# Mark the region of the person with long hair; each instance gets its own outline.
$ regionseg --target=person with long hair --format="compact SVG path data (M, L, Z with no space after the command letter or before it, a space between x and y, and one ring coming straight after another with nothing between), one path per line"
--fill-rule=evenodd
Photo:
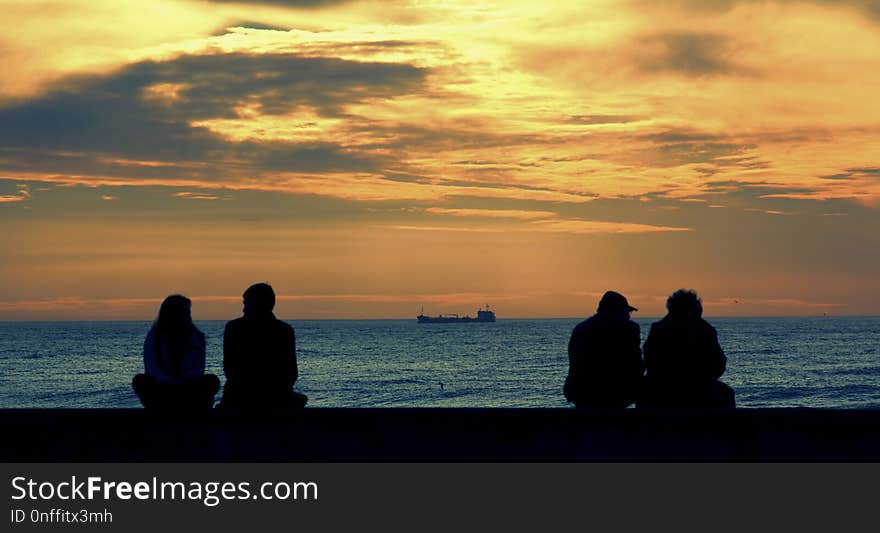
M205 374L206 356L206 346L205 335L193 323L191 313L191 299L179 294L167 296L162 303L157 317L145 339L143 353L145 373L136 375L132 384L143 405L148 408L186 409L191 408L209 408L213 406L214 398L219 389L219 378L212 374Z

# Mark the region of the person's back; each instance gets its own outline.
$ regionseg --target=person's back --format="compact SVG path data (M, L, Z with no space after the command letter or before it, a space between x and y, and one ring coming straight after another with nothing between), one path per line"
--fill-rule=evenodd
M303 407L307 398L292 391L298 376L294 328L275 317L272 311L274 304L274 293L268 284L256 284L244 292L244 316L227 323L224 333L224 357L223 362L226 379L221 406L235 408Z
M651 326L649 336L645 344L645 361L652 379L687 384L685 383L712 381L718 379L726 369L726 358L719 344L716 329L702 318L680 318L666 317Z
M271 403L288 394L297 378L298 370L295 355L295 333L292 327L269 314L268 316L246 316L228 322L224 332L224 371L227 377L223 400L224 404L256 404Z
M629 314L636 309L630 306L622 295L609 291L603 297L596 314L575 326L569 341L568 350L570 367L563 390L567 400L579 407L625 407L636 401L641 382L643 369L641 357L639 326L629 318Z
M219 379L214 374L205 374L206 358L206 347L205 336L191 321L191 301L184 296L176 294L167 297L162 303L158 317L146 336L143 351L145 372L132 378L132 386L144 406L151 409L173 410L206 409L213 406L214 396L219 391Z
M718 341L717 330L702 318L702 307L698 297L693 291L680 290L675 292L667 301L668 315L651 326L644 348L646 371L646 388L638 405L648 407L734 407L734 391L718 380L725 370L727 359Z

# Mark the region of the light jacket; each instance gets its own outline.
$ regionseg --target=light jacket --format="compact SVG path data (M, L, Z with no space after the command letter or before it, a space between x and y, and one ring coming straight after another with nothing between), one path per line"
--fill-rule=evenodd
M154 326L148 333L144 343L143 353L145 373L154 378L160 383L167 384L177 384L185 382L189 379L201 377L205 372L206 348L205 335L194 327L191 333L187 349L180 363L179 368L175 369L172 363L168 344L158 334Z

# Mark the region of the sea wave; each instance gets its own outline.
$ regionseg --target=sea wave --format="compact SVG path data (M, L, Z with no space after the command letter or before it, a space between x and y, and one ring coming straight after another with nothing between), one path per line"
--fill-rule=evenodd
M500 321L492 324L438 328L415 324L415 320L335 321L288 321L296 327L300 377L296 388L310 397L309 405L319 407L412 406L485 407L562 407L567 405L560 390L568 368L566 345L576 319ZM722 379L734 388L741 407L863 407L880 405L880 365L877 360L879 318L829 320L793 319L722 319L714 322L728 357L728 371ZM126 407L138 405L129 383L133 375L143 370L139 352L149 323L93 323L0 323L3 369L0 375L0 407ZM198 323L208 336L208 371L222 376L222 322ZM651 323L642 319L643 336Z

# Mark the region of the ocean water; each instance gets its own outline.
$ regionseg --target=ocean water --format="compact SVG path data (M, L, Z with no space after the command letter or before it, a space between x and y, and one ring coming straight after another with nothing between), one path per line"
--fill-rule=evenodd
M417 324L415 320L289 321L296 329L300 377L295 388L309 396L309 407L566 407L561 390L568 366L566 348L571 329L581 319L503 320L488 324ZM728 369L722 379L735 389L740 407L880 408L880 317L820 317L812 318L711 318L728 358ZM150 322L74 322L10 323L0 323L0 408L87 408L132 407L140 405L129 384L133 375L143 370L141 347ZM207 370L222 377L222 321L196 322L208 338ZM652 319L639 319L644 340Z

